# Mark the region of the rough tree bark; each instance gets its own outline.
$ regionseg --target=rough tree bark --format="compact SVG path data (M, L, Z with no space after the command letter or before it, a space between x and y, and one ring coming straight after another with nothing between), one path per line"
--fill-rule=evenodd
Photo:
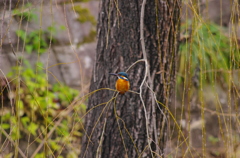
M106 158L127 157L131 158L138 157L146 157L157 156L151 154L148 144L148 139L146 131L146 120L144 110L139 95L135 93L128 92L123 95L119 95L116 100L117 115L122 119L117 119L114 109L114 102L96 107L89 112L85 118L85 128L86 132L83 138L82 147L80 157L92 158L99 157ZM143 58L143 55L140 42L140 16L142 1L120 1L102 0L99 14L98 25L98 40L96 61L91 82L90 92L102 88L114 88L116 78L109 75L110 71L114 73L124 71L132 64L136 61ZM179 22L180 0L158 0L154 1L147 1L145 8L144 23L144 28L146 51L150 69L149 69L153 84L153 90L156 95L156 99L167 106L170 104L170 96L174 84L176 55L178 50ZM151 150L164 157L164 149L166 134L166 122L159 108L164 109L161 105L152 102L153 100L151 90L144 84L142 95L147 110L149 125L148 123L149 138L151 145ZM145 72L145 67L144 62L139 62L128 71L131 86L131 90L139 92L139 87L143 80ZM89 99L88 106L88 110L97 105L108 102L113 96L113 91L104 89L94 93Z

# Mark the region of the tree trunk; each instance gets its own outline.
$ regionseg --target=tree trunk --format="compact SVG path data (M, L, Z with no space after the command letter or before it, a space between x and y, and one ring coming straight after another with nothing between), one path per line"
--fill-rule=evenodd
M155 102L152 91L144 84L142 90L142 98L146 107L148 122L146 129L146 119L143 105L139 94L127 92L123 95L118 95L116 101L110 101L113 97L114 92L107 89L100 90L94 93L89 97L88 108L90 111L85 118L85 134L83 138L82 147L80 157L93 158L99 157L106 158L122 158L127 157L131 158L138 157L164 156L164 148L167 134L166 131L167 121L163 114L164 110L163 106ZM140 41L140 16L142 1L117 1L103 0L101 3L98 22L98 40L96 62L93 73L90 90L91 92L101 88L110 88L115 89L115 85L116 77L108 75L110 72L115 73L122 71L126 71L128 67L138 60L143 58L143 53ZM180 5L180 0L160 0L152 1L148 0L145 7L144 24L144 32L146 49L148 62L150 67L149 70L153 83L152 88L157 100L167 106L170 105L170 96L174 84L176 55L178 48L179 25L180 21L179 17ZM139 88L143 80L145 73L145 62L139 62L128 71L132 91L139 92ZM116 114L114 108L114 107L116 107Z

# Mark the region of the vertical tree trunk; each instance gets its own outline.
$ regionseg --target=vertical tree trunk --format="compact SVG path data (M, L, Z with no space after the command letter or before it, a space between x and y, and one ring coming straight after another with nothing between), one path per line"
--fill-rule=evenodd
M85 128L86 132L83 138L82 148L80 157L92 158L99 157L106 158L127 157L131 158L138 157L150 157L156 154L151 154L150 149L163 157L166 133L165 131L166 121L160 108L164 111L164 107L156 103L153 104L154 99L151 90L144 84L142 95L146 107L149 123L146 130L146 120L143 106L139 94L127 92L123 95L117 95L116 103L110 102L114 92L109 90L100 90L96 92L89 98L88 109L86 109L91 111L85 116ZM96 62L93 73L90 90L91 92L101 88L110 88L114 89L116 79L108 73L115 72L125 71L132 64L143 57L140 41L140 16L142 1L119 1L103 0L101 3L101 9L99 13L98 26L98 40ZM180 0L160 0L152 1L148 0L145 7L144 24L145 43L148 61L150 66L150 74L152 78L153 85L152 89L158 101L168 106L171 92L174 84L176 55L178 48L178 37L180 18L179 20ZM144 62L139 62L128 71L132 91L139 92L139 88L143 80L145 73L145 67ZM115 105L117 114L114 113L114 103ZM149 132L149 139L147 136L147 128ZM148 146L150 141L151 148ZM103 105L99 104L106 103ZM91 109L96 106L98 107Z

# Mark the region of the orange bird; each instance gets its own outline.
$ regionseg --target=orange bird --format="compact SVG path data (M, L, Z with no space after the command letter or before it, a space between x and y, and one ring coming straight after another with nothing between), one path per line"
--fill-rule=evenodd
M115 86L117 90L117 92L118 90L120 94L123 94L129 90L130 86L129 80L128 78L128 74L125 72L119 72L118 74L112 73L109 74L112 75L119 77L118 78L116 82Z

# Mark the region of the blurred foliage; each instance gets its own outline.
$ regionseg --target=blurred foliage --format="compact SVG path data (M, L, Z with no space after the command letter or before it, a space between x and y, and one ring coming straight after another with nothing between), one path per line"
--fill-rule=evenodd
M73 2L89 2L89 0L73 0Z
M25 47L24 47L26 52L30 54L34 51L39 52L41 54L45 52L48 47L48 44L46 40L41 36L42 32L41 30L35 30L28 33L26 31L22 30L17 30L16 33L19 38L23 41L24 41L25 45Z
M86 35L83 39L78 45L78 46L83 44L86 43L90 43L94 41L96 36L96 29L95 27L97 23L95 17L90 13L89 9L85 8L84 8L79 4L80 5L75 5L73 9L79 14L78 20L81 24L82 23L90 22L92 25L93 26L88 35ZM88 0L86 1L80 1L83 2L87 2Z
M73 109L68 109L69 106L80 93L76 90L71 88L60 83L52 85L48 83L48 79L47 72L43 69L44 65L40 62L36 63L35 68L30 65L28 60L21 58L25 66L19 66L13 67L11 72L8 75L8 82L11 86L11 92L9 91L7 82L1 86L1 96L2 108L0 108L0 130L4 130L9 133L9 137L1 132L0 140L6 140L10 138L12 141L19 142L19 148L21 148L22 142L27 143L28 147L26 150L35 150L45 139L46 143L43 146L47 146L47 150L43 147L41 147L34 157L39 158L52 156L61 157L77 157L80 151L80 142L83 128L81 116L83 116L86 110L86 106L82 103L76 102L72 108ZM54 35L61 31L66 30L66 27L61 25L60 26L54 23L46 29L44 31L42 28L33 30L31 28L27 29L24 24L28 25L28 22L34 22L38 17L32 8L32 4L28 3L15 9L12 12L13 17L18 21L23 23L15 33L21 42L25 52L29 54L36 52L40 55L46 52L50 44L55 42ZM78 20L82 23L89 22L94 26L96 25L95 17L90 14L89 10L80 6L75 6L80 15ZM83 43L94 41L96 32L92 27L92 29L88 36L83 38ZM9 155L14 155L15 151L10 151ZM14 103L10 103L9 98L13 99ZM50 136L48 136L50 132L52 132ZM6 146L2 145L0 148Z
M211 135L209 136L208 137L208 141L209 141L214 145L220 141L218 137L215 137Z
M76 5L75 4L74 9L79 15L78 20L80 23L90 22L93 26L95 26L97 22L96 21L94 16L90 13L89 9L85 8L84 8L80 5Z
M57 34L58 31L61 31L66 30L66 27L62 25L58 26L54 23L45 30L39 29L34 30L30 31L24 30L25 29L20 29L16 30L16 35L23 41L24 45L24 49L27 53L31 54L33 52L37 52L40 54L44 54L49 46L50 40L52 44L53 43L56 43L56 39L55 39L51 36ZM30 3L25 4L22 8L14 9L12 12L15 17L20 20L25 20L29 22L33 20L33 19L37 20L38 19L37 15L33 12L33 9L29 9L33 5Z
M50 36L57 34L58 31L61 31L66 30L66 27L62 25L61 25L57 27L54 25L47 27L47 30L43 30L45 31L39 29L28 32L24 31L25 30L20 29L16 31L16 35L24 42L24 48L27 53L30 54L33 52L38 52L41 56L41 54L45 53L49 46L49 41L51 41L51 43L56 43L56 39Z
M26 3L24 6L17 8L12 11L13 16L18 20L21 21L19 20L27 21L36 20L37 22L38 18L37 15L33 13L33 10L29 8L32 8L32 4L30 3Z
M229 76L228 71L231 69L235 69L240 68L238 64L232 62L231 58L231 54L236 55L240 52L235 44L235 46L231 44L231 40L222 32L224 32L223 28L215 24L211 23L201 23L195 24L188 21L186 23L182 24L181 29L182 34L181 37L181 41L179 51L180 56L179 59L179 63L178 70L179 74L177 78L177 85L182 84L182 82L185 78L196 80L192 82L199 82L199 77L202 77L203 84L216 83L224 84L228 79ZM197 87L198 84L194 85Z
M86 43L90 43L94 41L96 37L96 31L95 30L91 30L87 36L85 36L80 44L80 45Z
M35 30L28 32L22 29L18 29L17 31L16 29L16 35L22 40L24 44L24 48L26 52L30 54L34 51L38 52L41 54L45 52L48 46L48 42L46 40L43 36L48 34L48 31L43 31L40 29ZM34 14L32 8L30 11L29 7L30 9L32 5L31 3L27 3L27 4L20 8L15 9L12 11L16 18L21 20L24 19L27 21L31 21L33 19L37 19L37 15L35 13ZM51 31L50 29L49 31Z
M36 69L31 68L30 64L25 59L26 68L20 67L14 67L12 71L8 75L9 78L16 78L11 82L12 92L14 95L15 104L14 105L14 114L12 114L11 106L6 106L6 103L4 103L5 108L0 108L0 117L1 127L5 130L12 130L10 136L12 140L25 141L29 141L29 148L32 144L39 145L44 138L47 142L51 154L64 157L66 156L75 157L79 154L80 147L79 146L80 137L82 136L82 121L79 117L84 114L86 107L84 104L75 104L74 111L67 112L67 108L72 101L79 95L78 91L63 85L58 84L52 85L48 83L46 73L43 69L42 63L36 63ZM45 157L43 151L39 151L35 157ZM47 136L50 130L54 130L51 136ZM56 125L56 121L62 119L59 125ZM30 140L25 140L27 136ZM73 145L75 141L75 145Z

